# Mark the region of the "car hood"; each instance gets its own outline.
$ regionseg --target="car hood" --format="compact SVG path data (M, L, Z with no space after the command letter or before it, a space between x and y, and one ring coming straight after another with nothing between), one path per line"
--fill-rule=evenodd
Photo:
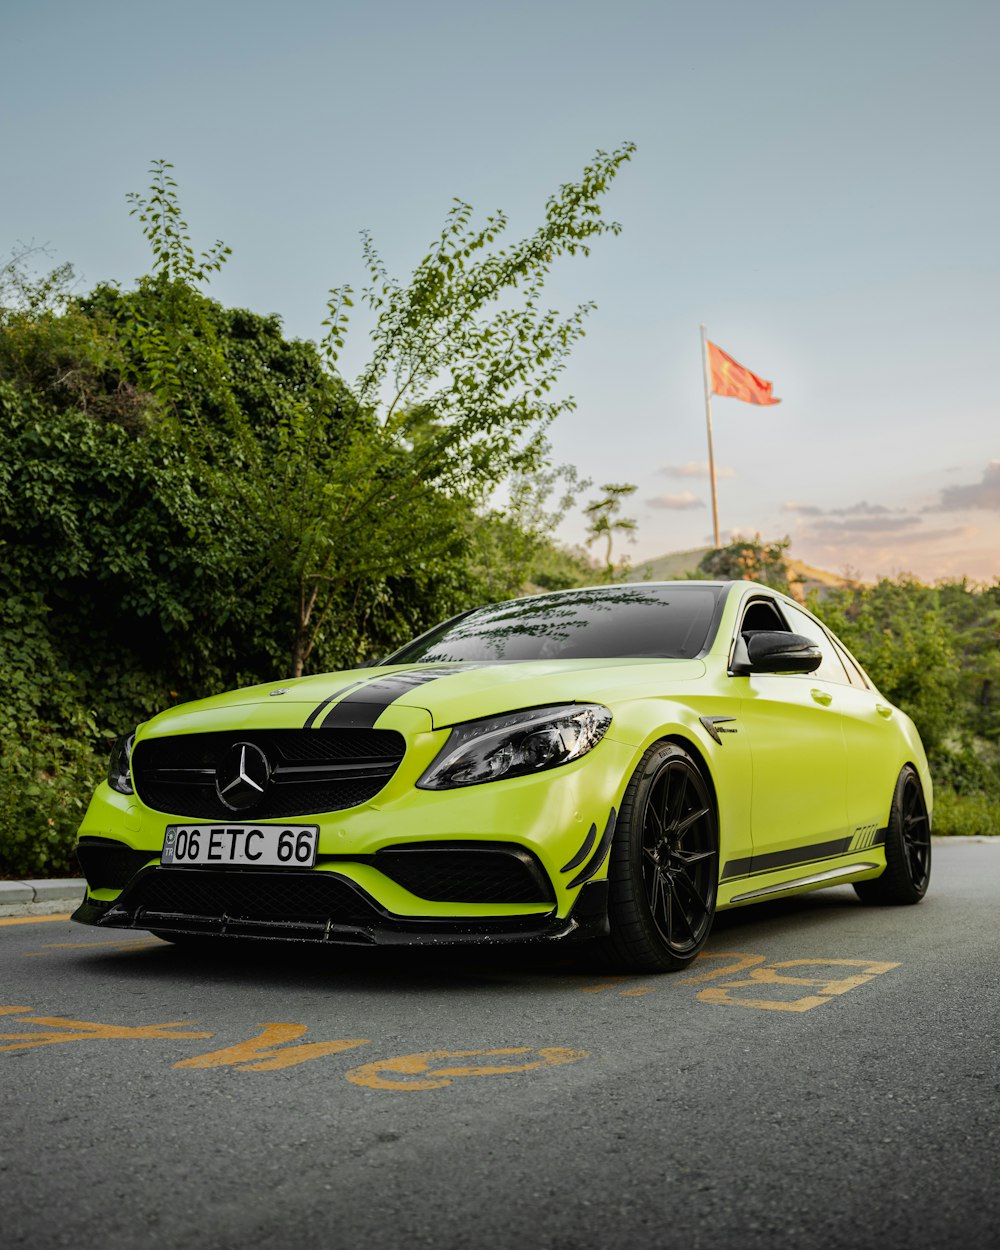
M653 695L669 696L673 688L699 679L706 671L702 660L623 658L381 666L312 676L237 690L165 711L143 726L143 736L250 727L333 727L375 723L389 708L426 712L432 728L529 707L565 702L615 702Z

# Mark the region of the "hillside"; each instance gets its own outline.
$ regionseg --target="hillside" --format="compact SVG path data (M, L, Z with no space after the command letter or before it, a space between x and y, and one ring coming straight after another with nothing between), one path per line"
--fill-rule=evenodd
M650 560L640 562L629 572L627 581L665 581L683 579L689 575L695 573L702 558L713 550L710 546L683 551L668 553ZM800 560L789 558L788 565L793 582L792 587L794 597L804 599L810 592L817 591L822 598L824 593L832 589L854 588L862 584L857 580L811 566Z

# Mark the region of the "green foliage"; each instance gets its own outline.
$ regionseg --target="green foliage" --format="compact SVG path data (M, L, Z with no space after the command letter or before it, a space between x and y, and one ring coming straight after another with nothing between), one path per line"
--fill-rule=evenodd
M759 533L752 540L740 539L722 548L712 550L702 557L696 575L697 579L720 580L747 580L760 582L787 594L791 593L794 582L789 567L787 553L792 542L788 536L774 542L763 542Z
M102 774L105 751L100 743L102 736L92 713L86 710L87 686L80 676L66 670L48 632L44 604L39 596L14 596L0 574L0 689L5 693L0 714L0 876L39 876L77 871L71 848L75 834L93 786Z
M177 194L177 183L168 172L174 165L161 159L154 161L150 169L152 181L147 198L132 192L126 197L133 206L129 215L137 215L153 252L155 270L169 281L191 286L205 282L213 272L219 271L232 250L218 239L213 247L197 256L192 245L187 223L182 217Z
M76 876L80 872L71 847L91 793L105 771L106 753L97 753L91 744L97 727L88 719L56 731L51 725L34 720L15 722L7 718L0 722L0 877Z
M966 794L939 787L935 793L933 820L933 832L937 835L968 836L1000 836L1000 798L993 794L979 792Z

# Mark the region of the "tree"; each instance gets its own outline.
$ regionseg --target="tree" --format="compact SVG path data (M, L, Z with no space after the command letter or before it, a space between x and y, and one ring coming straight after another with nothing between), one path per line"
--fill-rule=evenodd
M791 544L789 536L772 542L763 542L759 533L752 540L739 539L722 548L714 549L705 554L699 563L697 576L702 579L737 580L757 581L790 595L796 589L796 581L790 571L787 554Z
M564 184L547 203L542 225L513 245L496 246L508 224L501 212L474 226L470 205L456 201L438 238L405 285L390 276L369 237L363 252L371 281L363 296L375 317L369 362L351 387L336 372L353 297L347 285L332 290L321 352L343 398L334 409L302 399L278 410L264 428L234 403L220 404L216 415L237 450L241 473L217 457L218 425L202 422L200 455L215 469L216 495L256 528L259 566L291 583L294 626L289 671L299 676L324 638L344 631L346 608L360 586L383 585L401 568L417 571L452 555L461 538L456 521L468 507L480 508L500 481L542 462L544 427L574 407L572 398L549 398L592 305L584 304L565 317L541 304L545 281L558 257L589 254L590 240L621 228L601 217L600 198L634 149L630 143L611 153L599 152L577 182ZM175 413L192 400L192 375L183 365L200 351L208 357L199 374L225 385L226 373L191 292L225 256L221 244L197 258L179 209L175 185L158 162L150 198L133 201L151 245L169 316L158 325L136 313L128 338L144 362L146 384Z
M606 542L604 576L607 581L613 580L616 574L616 567L612 560L612 546L615 533L628 534L631 539L637 525L635 519L617 516L624 500L636 491L637 485L607 483L600 486L602 497L589 503L584 509L585 515L589 518L587 543L589 547L600 540Z

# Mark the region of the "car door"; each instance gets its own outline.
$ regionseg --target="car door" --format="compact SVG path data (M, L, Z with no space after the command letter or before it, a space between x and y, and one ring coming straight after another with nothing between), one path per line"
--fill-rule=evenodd
M803 632L819 645L824 658L818 671L805 674L758 673L732 679L742 685L741 719L749 740L752 764L751 824L753 844L752 873L756 875L809 864L844 853L848 846L847 757L839 691L847 685L846 672L829 639L819 629L820 639L814 638L818 627ZM745 605L738 631L745 634L764 629L799 633L783 616L785 606L766 596L753 596Z
M874 687L858 665L831 634L828 638L845 670L847 684L840 687L835 694L836 705L841 712L847 760L847 792L848 830L853 836L852 850L864 850L881 840L879 836L885 827L896 781L902 761L898 758L900 739L896 723L897 711ZM789 609L793 632L804 632L805 626L829 632L806 614Z

